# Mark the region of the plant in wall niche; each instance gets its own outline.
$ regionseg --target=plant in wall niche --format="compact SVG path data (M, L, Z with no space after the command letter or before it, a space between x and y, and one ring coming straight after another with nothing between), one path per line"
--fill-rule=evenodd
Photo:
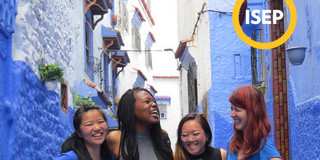
M74 97L74 104L77 106L82 106L86 104L95 104L95 102L93 102L91 97L85 96L82 97L80 94L75 94Z
M62 83L66 82L65 81L62 76L63 76L64 72L64 70L56 63L51 64L47 64L43 63L45 64L39 66L40 76L41 81L45 81L45 84L48 90L55 90L58 84L58 82Z
M44 64L41 66L39 66L40 74L41 81L54 81L56 80L60 82L60 83L64 83L65 81L62 76L63 76L64 72L64 70L56 63L52 63L54 64Z

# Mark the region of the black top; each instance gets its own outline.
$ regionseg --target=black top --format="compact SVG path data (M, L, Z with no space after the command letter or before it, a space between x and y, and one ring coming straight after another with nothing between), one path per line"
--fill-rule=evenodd
M222 160L220 150L220 148L214 148L209 146L209 147L206 148L205 152L201 154L196 156L188 154L190 155L188 156L192 159L196 159L209 160Z

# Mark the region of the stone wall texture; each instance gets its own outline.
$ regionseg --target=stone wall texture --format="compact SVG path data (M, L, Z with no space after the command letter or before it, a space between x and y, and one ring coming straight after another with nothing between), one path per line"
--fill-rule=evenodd
M51 63L57 62L65 71L65 75L74 71L71 60L73 55L75 34L74 23L72 18L74 10L73 1L62 1L54 0L50 1L26 0L20 0L17 5L17 14L15 22L14 32L12 36L12 59L7 61L7 68L5 72L9 80L8 85L11 89L7 91L8 100L1 109L1 124L6 130L1 135L5 141L1 141L0 148L4 150L0 155L0 159L54 159L59 155L62 142L73 132L72 119L73 111L70 107L67 114L60 109L60 93L58 88L56 91L48 91L44 85L39 79L39 74L38 67L42 62ZM73 81L66 76L64 76L67 81Z
M290 159L320 159L320 149L319 145L310 145L313 144L320 144L319 134L320 128L320 117L319 119L320 105L320 71L319 67L320 63L320 31L317 29L320 22L320 18L316 15L319 15L319 11L320 1L305 1L293 0L297 10L297 24L291 39L289 39L288 44L290 47L301 46L307 47L304 61L301 65L293 66L289 61L287 56L288 84L288 101L289 119Z
M13 84L14 88L13 96L16 97L11 109L12 117L7 117L13 120L12 126L10 127L12 135L9 133L10 145L13 146L11 151L12 155L11 159L54 159L59 155L62 142L73 132L72 120L72 116L70 116L61 111L60 106L60 95L53 91L47 91L46 88L29 66L28 66L23 62L19 61L15 61L13 65L13 79L15 79ZM68 110L70 115L74 114L71 108Z

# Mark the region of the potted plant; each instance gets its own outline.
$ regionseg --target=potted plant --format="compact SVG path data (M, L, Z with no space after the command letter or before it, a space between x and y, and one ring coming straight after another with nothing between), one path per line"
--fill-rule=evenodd
M74 97L74 104L77 106L82 106L86 104L95 104L95 102L93 102L91 97L86 96L82 96L79 94L75 94Z
M261 86L263 85L257 87L261 90L262 94L265 94L265 86Z
M41 81L45 81L45 84L48 90L55 90L56 86L57 86L58 82L62 83L66 82L65 81L62 76L63 76L64 72L64 70L56 63L52 63L54 64L44 64L41 66L39 66L40 76Z

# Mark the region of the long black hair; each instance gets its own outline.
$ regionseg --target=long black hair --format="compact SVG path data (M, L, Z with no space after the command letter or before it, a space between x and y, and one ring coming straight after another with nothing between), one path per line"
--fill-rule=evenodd
M135 117L134 113L135 109L135 101L136 103L135 94L136 92L143 91L147 92L154 98L152 94L148 90L139 87L135 87L135 88L127 90L122 96L119 102L117 114L119 126L119 130L121 130L121 135L120 146L121 156L126 160L139 160L138 145L136 136ZM163 132L160 125L160 121L156 123L149 126L150 130L150 134L153 145L156 155L159 160L173 160L173 155L172 153L170 140L167 134Z
M75 130L74 133L65 140L61 148L61 153L67 152L71 150L73 150L76 154L79 160L92 160L92 159L88 151L84 142L83 138L79 137L77 133L75 132L80 132L80 126L82 119L82 115L87 112L91 110L97 110L101 115L106 122L108 120L107 119L104 113L101 108L101 106L89 104L79 107L75 112L73 118L73 125ZM101 157L105 160L111 160L112 158L111 153L109 149L106 141L104 141L101 146Z

